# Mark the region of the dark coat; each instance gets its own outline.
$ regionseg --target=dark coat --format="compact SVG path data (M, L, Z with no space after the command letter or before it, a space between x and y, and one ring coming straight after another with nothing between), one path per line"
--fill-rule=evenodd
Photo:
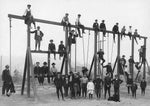
M104 82L104 87L111 87L111 78L109 77L105 77Z
M96 90L97 89L100 89L102 87L103 81L102 79L98 78L97 78L93 81L95 85Z
M135 92L138 88L137 84L132 84L131 88L132 92Z
M50 72L48 66L43 66L41 67L42 73L42 74L46 74L46 76L50 75Z
M99 24L98 23L94 23L93 26L94 30L98 31L99 29Z
M34 73L35 75L39 75L39 74L41 67L39 67L35 66L34 69Z
M37 35L37 30L33 31L31 31L31 33L35 33L34 39L40 41L42 40L42 38L44 35L42 31L40 31L40 36Z
M56 88L62 87L64 83L63 79L61 77L59 78L56 77L54 80L54 85L55 83Z
M116 25L115 24L112 30L113 32L118 33L119 31L119 27Z
M48 49L51 51L55 51L56 49L55 44L53 43L49 43L49 45Z
M104 52L102 51L100 51L96 53L99 55L99 58L103 58Z
M141 81L140 84L141 89L145 89L147 85L146 81Z
M109 65L105 65L107 66L103 66L103 68L106 68L107 73L112 73L113 71L111 66Z
M10 74L10 71L5 69L4 71L3 69L2 75L2 79L4 82L5 83L11 83L12 82L12 78Z
M131 86L133 84L133 80L130 78L127 79L127 84Z
M121 83L124 82L122 80L118 79L113 79L112 82L114 84L114 88L119 88Z
M100 26L100 30L106 30L106 28L105 23L101 23Z
M64 44L60 44L58 48L58 51L61 52L65 51L65 47Z

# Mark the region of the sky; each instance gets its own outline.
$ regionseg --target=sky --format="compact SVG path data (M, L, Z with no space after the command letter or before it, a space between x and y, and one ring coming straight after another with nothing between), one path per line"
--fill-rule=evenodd
M72 25L74 24L77 16L77 14L81 14L81 23L88 27L92 27L94 20L97 19L99 23L104 19L108 30L112 30L113 25L117 22L119 23L119 27L120 31L125 24L127 30L130 25L132 26L134 32L134 29L138 29L138 32L140 35L148 37L147 42L147 59L150 63L150 57L148 53L150 52L150 44L149 33L150 25L149 21L150 17L150 10L149 3L150 5L150 0L0 0L0 56L2 57L2 61L1 66L3 70L5 65L10 63L10 33L8 13L9 14L19 15L22 16L26 8L27 3L32 5L31 9L33 16L37 18L42 19L53 21L60 22L65 13L69 13L69 19ZM24 65L27 42L27 30L23 20L12 19L12 26L11 30L12 36L11 35L12 41L11 45L12 49L11 53L12 57L12 70L16 69L23 70ZM50 39L54 39L54 43L56 44L57 50L60 40L64 40L65 36L65 32L64 32L62 27L58 26L50 25L49 24L35 23L40 26L44 34L43 40L41 46L41 50L47 50L49 41ZM105 59L108 61L113 63L115 60L117 52L117 44L112 42L112 36L110 33L109 37L103 38L105 39L104 43ZM91 31L89 36L88 31L85 32L84 37L85 60L88 60L87 64L91 63L94 51L94 33ZM131 54L131 42L127 36L121 42L121 55L126 55L127 60ZM83 54L83 39L79 38L77 40L77 59L78 65L84 65ZM47 60L47 56L42 54L32 54L33 62L40 61L42 66L43 62ZM143 40L138 40L139 44L137 46L135 43L135 61L138 61L138 50L143 43ZM34 36L32 33L31 38L31 49L34 49ZM72 63L74 63L75 56L74 55L74 44L72 47ZM89 54L87 57L88 43L88 39L90 39L89 46ZM57 57L57 61L60 65L61 61ZM51 58L52 62L56 62L52 56Z

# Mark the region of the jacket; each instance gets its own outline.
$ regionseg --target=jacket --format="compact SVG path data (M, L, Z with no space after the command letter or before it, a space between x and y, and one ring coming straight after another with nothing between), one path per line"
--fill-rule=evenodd
M39 30L40 32L40 37L38 34L38 30L34 30L36 31L31 31L31 33L35 33L34 39L40 41L41 41L43 36L44 36L43 32Z

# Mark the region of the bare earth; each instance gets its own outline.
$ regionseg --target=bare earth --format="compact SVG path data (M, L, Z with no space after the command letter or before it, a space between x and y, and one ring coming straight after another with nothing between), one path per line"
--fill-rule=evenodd
M65 98L65 101L59 100L57 98L55 91L55 87L52 85L44 85L43 87L41 86L37 86L37 89L38 97L35 101L34 98L32 96L33 94L31 93L31 98L27 98L26 91L25 93L22 97L20 94L20 90L21 88L20 86L16 87L16 93L11 95L10 97L4 96L0 96L0 106L150 106L150 86L147 87L146 94L145 96L141 96L140 94L140 90L138 87L137 95L137 99L134 99L131 97L132 96L127 94L127 90L125 86L126 85L122 85L120 90L121 94L121 102L116 102L104 100L103 97L99 100L97 100L95 94L93 100L89 100L87 97L86 99L82 98L75 99ZM0 89L1 91L1 87Z

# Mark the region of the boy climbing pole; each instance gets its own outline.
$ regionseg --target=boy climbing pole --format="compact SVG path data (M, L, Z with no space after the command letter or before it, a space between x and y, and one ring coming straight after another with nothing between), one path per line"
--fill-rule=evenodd
M55 54L56 50L55 44L54 44L52 39L51 39L48 47L48 51L51 51L49 52L54 53L54 58L56 61L56 52Z
M104 21L103 19L100 25L100 30L103 31L103 35L105 38L106 30L105 19Z
M71 29L70 25L71 25L69 21L69 16L68 18L69 14L67 13L66 13L61 22L61 24L64 26L63 29L65 32L66 28L65 26L69 26L69 32Z
M40 25L39 27L38 25L37 30L33 31L31 31L31 33L35 33L34 40L35 38L35 52L37 49L37 45L38 47L39 52L40 51L40 47L43 35L44 35L42 31L40 29Z
M129 72L132 73L132 65L135 63L132 56L131 55L128 61L129 63Z
M25 19L25 24L29 25L30 27L32 22L34 25L35 30L36 29L36 25L32 14L31 11L31 5L29 3L27 6L27 10L26 8L25 12L23 16Z
M78 14L75 24L75 25L79 27L77 28L79 36L80 37L82 37L80 31L80 27L82 30L82 34L85 33L84 30L84 25L82 25L80 21L81 15L82 14Z
M101 49L100 49L97 54L98 54L99 63L101 59L102 61L101 65L103 66L103 65L105 61L104 56L103 58L104 54L104 51Z
M106 74L110 74L112 79L113 77L113 71L111 65L111 63L108 63L108 65L102 67L107 69L105 70L107 71Z
M122 58L119 59L119 63L120 71L119 69L120 74L124 75L123 74L125 68L126 62L125 55L123 55Z
M113 32L113 38L115 44L115 34L119 34L119 29L118 24L120 23L116 23L116 25L114 25L112 30Z
M63 43L63 41L60 41L59 47L58 48L58 52L60 52L59 55L59 59L61 59L61 56L62 58L65 51L65 47Z

